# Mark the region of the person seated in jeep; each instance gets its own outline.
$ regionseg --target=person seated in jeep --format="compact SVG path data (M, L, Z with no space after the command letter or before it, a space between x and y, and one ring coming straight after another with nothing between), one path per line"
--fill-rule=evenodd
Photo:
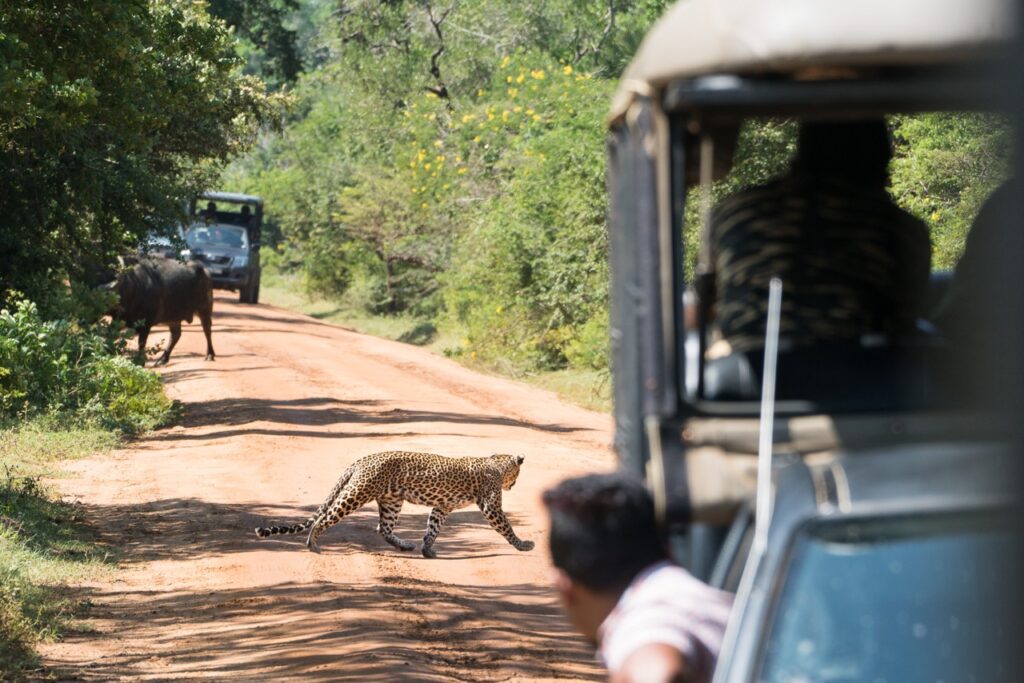
M736 193L714 208L710 228L710 264L714 277L712 301L719 330L732 351L754 351L764 345L769 281L776 276L784 283L779 347L783 349L825 342L857 342L865 335L880 335L889 340L912 334L926 301L931 253L927 226L894 203L886 191L891 148L884 120L844 122L805 122L800 126L798 152L787 174L768 183Z
M199 213L199 216L208 223L214 222L218 219L217 206L213 201L207 203L206 208Z

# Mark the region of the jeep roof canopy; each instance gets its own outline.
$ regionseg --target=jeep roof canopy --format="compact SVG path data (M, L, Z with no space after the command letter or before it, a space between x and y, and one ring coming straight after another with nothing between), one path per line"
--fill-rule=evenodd
M263 206L263 200L260 196L248 195L238 193L218 192L206 192L198 195L197 199L217 202L218 201L230 203L243 204L255 206Z
M819 0L683 0L672 6L649 32L622 77L611 107L610 124L619 123L636 96L654 97L675 79L724 74L748 75L791 74L824 67L913 66L944 64L962 64L992 55L993 49L1010 41L1015 23L1011 2L1003 0L860 0L856 2L823 2Z

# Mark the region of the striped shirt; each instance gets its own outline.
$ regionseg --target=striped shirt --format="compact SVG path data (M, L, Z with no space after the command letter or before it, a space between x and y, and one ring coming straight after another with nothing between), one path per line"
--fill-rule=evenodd
M710 681L721 646L733 599L731 594L715 589L695 578L682 568L666 560L649 567L636 576L598 630L599 654L611 674L618 672L632 653L645 646L653 644L665 644L673 647L682 654L691 681Z
M911 332L924 305L930 269L930 242L927 226L894 204L884 189L862 189L837 180L788 177L732 195L716 207L712 216L709 249L715 274L716 318L723 336L735 350L746 351L763 347L769 282L775 275L783 280L783 300L780 336L796 347L821 341L856 341L864 334L880 334L890 337Z

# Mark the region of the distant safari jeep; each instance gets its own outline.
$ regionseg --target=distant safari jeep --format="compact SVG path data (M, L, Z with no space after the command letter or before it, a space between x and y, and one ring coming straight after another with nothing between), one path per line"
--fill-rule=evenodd
M184 239L188 247L186 256L202 263L210 274L215 288L239 292L239 303L258 304L261 273L259 253L264 200L257 196L219 192L207 192L200 195L189 204L189 223L185 228Z

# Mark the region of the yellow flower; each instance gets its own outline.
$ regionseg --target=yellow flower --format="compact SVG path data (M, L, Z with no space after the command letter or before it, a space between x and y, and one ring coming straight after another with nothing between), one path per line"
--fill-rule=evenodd
M434 113L429 113L426 118L431 121L437 120L436 119L436 114Z
M495 117L495 116L492 112L488 112L487 114L487 118L489 121L494 119Z
M428 162L424 164L424 169L426 170L430 170L432 166L433 165L429 162Z
M421 203L421 208L425 208L424 209L428 208L428 204L425 202L423 203Z
M420 149L418 152L417 157L418 161L422 162L425 158L426 155L424 150Z
M516 113L520 113L522 110L522 106L518 106L518 105L513 108L513 112Z
M403 116L407 118L410 117L411 117L411 113L407 110L403 112Z
M534 109L530 108L526 110L526 114L530 116L534 115L535 112Z
M499 305L495 308L495 312L499 314L502 313L503 309L503 307Z
M467 171L468 170L464 167L462 167L457 170L458 174L465 174Z
M461 163L462 161L462 159L460 155L456 155L454 159L454 162L457 163Z
M512 83L513 79L512 76L507 76L506 78L506 82L508 83Z
M467 114L462 117L462 121L463 123L467 123L475 119L476 118L474 114Z
M441 140L435 140L434 142L434 146L438 148L442 147L443 145L443 141Z
M532 118L534 122L539 122L541 121L541 117L540 116L535 114Z
M502 113L501 117L503 121L507 122L509 118L510 113L507 109L502 112Z
M412 194L417 194L418 192L417 188L413 187L411 190Z
M940 220L942 216L941 215L938 211L934 211L931 215L930 217L932 221L936 222Z
M478 89L477 94L478 99L484 95L484 93L483 89Z
M512 98L516 97L518 93L518 89L514 88L509 88L507 91L508 95Z
M479 143L481 139L480 136L476 136L473 138L473 142L475 143Z
M500 66L502 69L506 68L509 64L511 60L510 56L505 56L502 60Z
M565 75L571 75L573 72L573 67L570 65L565 65L562 70Z
M519 74L515 80L516 83L520 84L524 82L525 78L525 77L522 73L520 74Z
M435 161L436 161L440 164L444 163L445 157L442 155L438 155L435 157Z
M543 69L535 69L530 72L531 77L537 80L543 80L545 77L545 73Z

